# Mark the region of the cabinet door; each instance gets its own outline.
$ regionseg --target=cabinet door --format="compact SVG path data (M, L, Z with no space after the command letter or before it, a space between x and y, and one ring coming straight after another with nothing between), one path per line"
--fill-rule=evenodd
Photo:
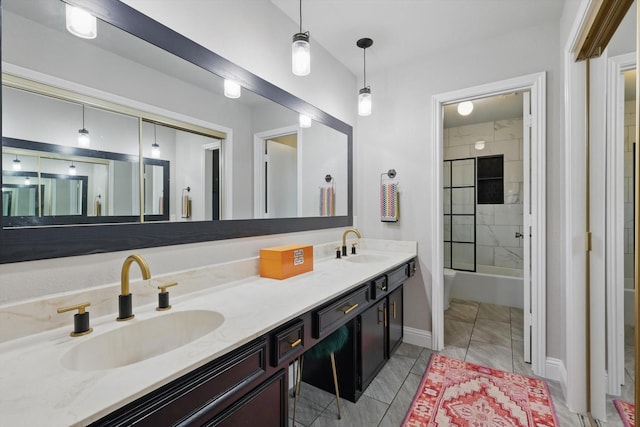
M387 319L386 306L386 298L377 304L371 307L360 316L360 354L361 390L364 390L383 366L386 360L386 323Z
M204 425L208 427L252 427L258 425L262 427L286 427L288 424L287 404L288 406L286 385L287 379L284 369L249 393L225 411Z
M389 342L389 357L394 353L398 346L402 343L403 337L403 288L401 286L389 295L388 314Z

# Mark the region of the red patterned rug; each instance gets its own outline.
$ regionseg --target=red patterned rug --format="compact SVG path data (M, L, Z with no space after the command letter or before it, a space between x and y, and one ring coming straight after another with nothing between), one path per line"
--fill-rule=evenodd
M619 413L625 427L635 427L635 408L634 404L624 401L618 400L614 400L614 404Z
M433 426L513 427L554 427L559 426L547 384L542 380L461 361L434 353L431 357L429 364L407 415L403 423L403 427Z

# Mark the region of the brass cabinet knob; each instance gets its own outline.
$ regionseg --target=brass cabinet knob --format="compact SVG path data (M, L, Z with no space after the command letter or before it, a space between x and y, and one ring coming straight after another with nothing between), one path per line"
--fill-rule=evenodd
M78 313L74 314L74 330L69 334L74 337L85 335L90 333L94 330L90 326L89 312L86 311L86 307L92 305L88 302L78 304L66 307L58 308L57 311L59 313L63 313L75 310L78 310Z

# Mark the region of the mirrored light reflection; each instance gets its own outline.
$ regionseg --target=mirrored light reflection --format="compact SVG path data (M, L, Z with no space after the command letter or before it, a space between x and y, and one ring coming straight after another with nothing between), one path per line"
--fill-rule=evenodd
M93 39L97 37L97 22L96 18L86 11L77 7L66 4L66 27L69 32L75 36L87 39Z

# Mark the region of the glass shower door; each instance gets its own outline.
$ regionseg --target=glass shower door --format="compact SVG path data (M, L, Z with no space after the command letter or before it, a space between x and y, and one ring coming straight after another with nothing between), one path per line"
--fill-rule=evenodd
M476 272L476 158L471 158L463 159L445 160L443 169L444 195L444 262L445 268Z

